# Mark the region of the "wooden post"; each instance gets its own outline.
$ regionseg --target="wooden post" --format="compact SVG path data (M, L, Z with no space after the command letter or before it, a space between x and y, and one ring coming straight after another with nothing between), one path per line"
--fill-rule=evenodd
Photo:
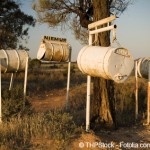
M147 93L148 91L147 104L147 123L149 126L150 122L150 63L149 61L148 72L148 89Z
M25 107L26 97L26 93L27 81L28 67L28 58L27 56L26 61L25 73L24 82L24 86L23 99L24 101L23 106L23 110Z
M138 80L137 69L138 69L137 66L138 68L137 64L138 64L136 60L135 63L135 122L138 118Z

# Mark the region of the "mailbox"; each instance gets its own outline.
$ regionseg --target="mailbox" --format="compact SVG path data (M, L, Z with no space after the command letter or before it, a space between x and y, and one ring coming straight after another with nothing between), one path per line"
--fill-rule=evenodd
M98 46L86 46L82 48L78 55L77 62L78 66L82 73L95 77L102 77L106 79L110 79L116 81L114 82L120 83L124 81L128 78L134 67L134 61L128 50L124 48L103 47Z
M69 60L70 56L70 48L71 48L64 38L59 38L47 36L44 36L44 37L40 45L37 55L37 59L41 60L50 61L65 62Z
M148 79L148 74L149 68L150 58L140 58L136 60L137 62L137 69L138 77Z
M24 50L2 50L4 49L0 50L0 57L4 59L1 59L1 69L2 73L9 73L25 71L26 63L28 57L28 53Z

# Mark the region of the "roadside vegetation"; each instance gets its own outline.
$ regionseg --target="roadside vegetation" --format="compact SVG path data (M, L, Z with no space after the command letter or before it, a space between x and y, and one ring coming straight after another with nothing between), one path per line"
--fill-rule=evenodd
M39 94L43 94L46 92L50 92L54 89L57 90L61 89L66 88L67 74L67 64L56 64L41 66L38 62L38 67L30 66L29 71L28 77L27 94L26 100L25 107L23 107L23 85L24 73L16 74L12 91L8 90L9 86L10 76L9 74L2 74L2 108L3 122L0 126L0 149L9 150L15 150L20 149L24 150L29 149L48 149L49 146L53 146L53 149L66 149L71 142L76 138L80 136L84 132L85 126L85 118L86 96L86 76L81 73L77 68L76 63L72 64L71 79L71 89L75 94L70 96L70 111L66 112L64 106L62 106L62 109L52 109L48 111L38 112L35 111L32 106L32 101L28 100L35 95ZM146 110L147 88L147 81L143 79L139 79L139 118L135 123L135 82L134 77L130 77L124 84L115 84L116 111L116 118L118 126L119 127L131 126L136 123L143 123L143 120L146 119Z

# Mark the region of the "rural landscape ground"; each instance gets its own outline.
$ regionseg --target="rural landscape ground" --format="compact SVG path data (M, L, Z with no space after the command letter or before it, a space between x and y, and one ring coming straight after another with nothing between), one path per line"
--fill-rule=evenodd
M60 118L53 116L58 122L55 128L57 127L61 129L64 134L60 139L60 135L58 135L59 138L52 138L55 137L57 133L57 128L54 136L53 133L50 139L45 132L49 131L47 125L42 125L43 129L38 128L35 124L35 129L41 130L35 132L37 135L30 133L35 138L29 137L32 139L28 142L26 142L25 137L22 135L24 137L23 142L19 139L20 143L22 142L22 145L29 145L28 147L24 146L20 146L19 144L15 147L7 145L8 143L3 141L1 144L1 150L10 149L16 149L51 150L59 149L70 150L78 150L82 149L85 150L112 149L116 150L129 149L150 149L150 126L142 124L146 122L146 107L145 103L146 99L146 81L139 81L139 98L141 99L139 105L140 117L139 121L135 124L134 117L134 77L133 77L123 84L116 85L116 89L115 91L118 99L117 103L118 128L114 130L111 130L100 128L97 130L92 130L92 128L88 134L85 131L86 89L86 76L81 74L77 68L76 63L73 67L71 75L71 80L69 98L69 107L70 109L69 114L73 118L72 122L76 124L75 130L66 138L66 134L70 134L66 130L71 124L64 126L63 122L68 116L64 119L56 113ZM64 114L66 103L66 90L67 68L63 70L56 66L55 65L55 70L51 68L45 72L40 69L33 69L31 75L29 72L28 79L27 98L30 103L32 108L36 114L46 113L50 111L54 111L61 110ZM16 83L20 83L23 82L22 77L18 75L16 78ZM4 127L0 129L1 137L6 137L6 130L4 133ZM12 133L6 138L9 142L16 143L10 138L14 138ZM43 120L39 121L39 115L37 115L38 124L40 124ZM18 130L14 135L18 136L19 132ZM60 128L59 124L63 126L63 128ZM23 128L22 132L26 129ZM119 100L120 96L122 100ZM33 132L30 128L30 132ZM49 130L55 130L54 128L52 129ZM62 134L60 130L59 133ZM15 82L14 85L15 88Z
M95 150L102 149L121 149L142 149L150 149L150 126L145 126L140 123L141 124L134 125L130 127L120 127L116 130L112 131L103 130L95 131L97 132L92 131L89 133L83 132L79 137L74 139L67 149L74 150L78 150L83 149L81 150L93 149L97 149ZM33 107L37 112L42 111L40 112L46 111L52 109L56 109L60 108L65 107L66 100L65 97L66 92L66 88L63 89L55 90L54 90L41 94L31 97L30 98ZM75 94L80 94L79 91L83 94L86 95L86 85L85 83L81 85L80 86L80 90L78 86L74 87L71 88L70 93L70 97L74 97L77 95ZM83 121L83 129L85 129L85 109L83 110L79 110L77 116L78 114L78 119ZM114 148L107 148L107 145L102 145L104 144L102 143L107 144L113 143L114 144ZM136 147L136 144L144 143L143 144L143 145ZM131 145L126 145L128 144L133 144Z

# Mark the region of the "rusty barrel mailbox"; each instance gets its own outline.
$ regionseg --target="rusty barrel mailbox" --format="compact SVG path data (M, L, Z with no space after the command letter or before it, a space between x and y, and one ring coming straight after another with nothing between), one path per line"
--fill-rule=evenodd
M9 73L25 71L26 63L28 57L28 53L24 50L2 50L4 49L0 50L0 58L4 58L2 59L1 60L1 69L2 73Z
M41 60L50 61L65 62L69 60L70 56L70 47L68 43L67 44L66 39L62 38L57 38L48 36L44 36L44 37L40 45L37 55L37 59Z
M150 58L140 58L136 60L137 62L137 71L138 77L148 79L148 75L149 69Z
M77 62L78 66L82 73L95 77L102 77L106 79L110 79L116 81L114 82L120 83L126 80L129 76L134 67L134 61L128 50L124 48L103 47L98 46L86 46L82 48L78 55Z

